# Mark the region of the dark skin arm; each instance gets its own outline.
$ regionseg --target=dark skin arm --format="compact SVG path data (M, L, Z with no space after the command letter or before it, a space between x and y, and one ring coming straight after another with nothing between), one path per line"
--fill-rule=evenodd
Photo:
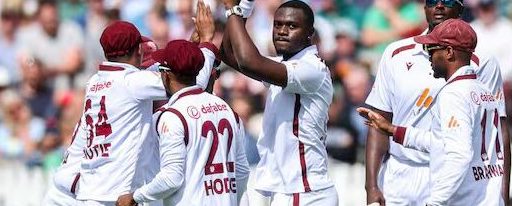
M504 154L504 173L502 185L502 196L505 201L505 205L508 206L509 204L509 198L510 176L511 161L510 140L508 127L507 118L505 117L500 117L501 123L501 127L503 140Z
M220 50L220 54L223 62L234 69L238 71L240 71L240 69L236 60L235 56L234 56L229 33L224 31L223 38Z
M367 202L368 204L376 202L380 203L380 205L385 206L385 200L383 195L377 184L378 174L383 160L389 149L389 139L387 135L372 127L369 127L366 143L366 153L365 157L366 165L366 180L365 187L367 194ZM373 108L371 109L376 112L391 122L392 118L392 113L386 112Z
M267 82L271 84L281 86L283 87L287 85L287 74L286 65L276 62L261 55L247 33L243 18L232 14L228 19L225 35L229 35L233 53L238 63L239 71L248 76L254 79ZM225 5L229 7L234 5Z

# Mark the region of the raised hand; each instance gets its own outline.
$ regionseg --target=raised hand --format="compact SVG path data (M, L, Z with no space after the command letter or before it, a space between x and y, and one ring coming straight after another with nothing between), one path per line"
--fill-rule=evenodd
M195 20L195 24L197 33L200 40L200 42L211 42L213 39L215 33L215 29L214 20L212 13L209 6L206 6L202 0L199 0L197 4L197 14Z
M360 107L356 109L362 117L366 118L365 124L374 128L391 137L396 129L397 128L393 125L382 116L376 112L375 112L370 109L362 107Z

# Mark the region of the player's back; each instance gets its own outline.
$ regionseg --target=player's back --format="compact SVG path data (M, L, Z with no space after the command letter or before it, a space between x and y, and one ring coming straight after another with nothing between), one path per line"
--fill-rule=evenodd
M176 99L163 107L168 111L174 110L173 113L179 113L185 126L185 142L187 151L185 165L185 179L182 187L172 195L163 201L165 205L189 206L190 205L237 205L237 188L236 179L248 175L248 168L245 161L241 161L245 158L245 153L243 153L243 135L241 122L226 102L215 96L196 88L183 93ZM239 169L241 163L244 169Z
M157 147L157 139L149 137L151 125L152 105L152 100L165 97L164 88L159 76L153 72L141 71L130 65L110 62L106 62L99 66L99 71L89 80L86 89L84 113L82 119L82 128L86 133L87 140L81 167L80 188L76 198L82 200L115 201L120 194L129 192L141 185L150 178L145 170L153 167L148 159L156 152L152 148Z
M503 141L501 131L501 126L498 109L499 109L499 100L495 98L492 91L477 79L470 79L463 81L457 81L447 85L441 92L440 96L446 92L450 92L458 94L464 99L465 105L457 105L468 109L467 115L470 115L471 123L473 129L471 133L471 138L468 142L472 155L467 171L460 186L448 203L448 205L458 206L467 205L478 205L482 206L493 205L503 205L501 194L502 177L504 173L503 166ZM457 116L449 124L452 128L457 128L459 124ZM464 148L464 145L458 145L457 148ZM455 137L459 139L464 137Z

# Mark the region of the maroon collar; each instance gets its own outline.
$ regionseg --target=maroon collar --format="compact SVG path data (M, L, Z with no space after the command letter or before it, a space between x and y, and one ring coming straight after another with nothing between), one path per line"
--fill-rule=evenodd
M169 101L169 105L171 105L178 101L180 99L186 96L195 95L200 94L204 92L201 88L196 86L196 88L192 88L188 87L181 90L176 94L171 97Z
M123 71L124 69L124 68L116 66L103 65L99 65L99 71Z
M472 79L476 79L477 77L477 75L475 74L469 74L467 75L461 75L456 77L447 83L448 84L450 84L456 81L461 80Z
M201 88L197 88L189 91L187 91L179 95L176 100L177 100L183 97L191 95L196 95L204 92Z

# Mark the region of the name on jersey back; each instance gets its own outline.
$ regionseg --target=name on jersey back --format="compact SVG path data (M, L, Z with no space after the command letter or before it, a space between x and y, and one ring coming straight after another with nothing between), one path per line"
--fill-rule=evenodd
M212 113L224 111L228 111L227 106L228 105L222 104L220 104L220 105L216 103L212 105L210 102L208 105L202 105L201 109L202 113Z
M112 81L107 81L105 82L99 82L91 86L89 90L91 92L98 92L104 89L107 89L111 87L112 85Z

